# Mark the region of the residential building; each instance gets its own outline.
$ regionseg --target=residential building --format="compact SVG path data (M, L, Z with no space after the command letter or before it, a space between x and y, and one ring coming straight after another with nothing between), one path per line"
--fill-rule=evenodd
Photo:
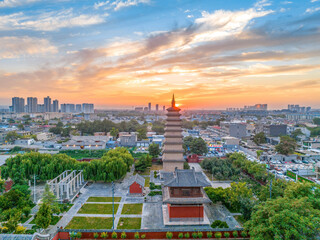
M156 104L156 111L159 111L159 104Z
M21 113L25 112L25 102L24 98L14 97L12 99L12 112L15 113Z
M247 136L247 128L246 124L242 123L230 123L229 128L229 135L233 137L239 138L240 139Z
M28 97L27 100L27 112L30 113L34 113L38 111L37 107L38 105L38 101L36 97Z
M52 111L51 100L51 99L48 95L45 99L44 97L44 112L51 112Z
M76 109L74 110L78 113L82 112L82 108L81 104L76 104Z
M94 104L84 103L82 105L82 112L85 113L94 113Z
M59 112L59 102L57 99L53 101L52 108L52 112Z
M149 102L148 105L148 110L151 111L151 102Z
M281 125L265 125L264 128L264 132L266 136L271 137L277 137L285 135L287 135L287 125L283 124L279 124Z
M137 142L137 135L134 133L130 133L132 134L126 134L122 135L118 138L120 138L120 145L124 147L132 147L136 146Z

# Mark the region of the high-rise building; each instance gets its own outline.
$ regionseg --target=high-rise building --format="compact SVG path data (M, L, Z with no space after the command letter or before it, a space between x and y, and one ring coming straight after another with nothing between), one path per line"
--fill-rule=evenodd
M12 112L16 113L20 113L25 112L25 102L24 98L14 97L12 99Z
M149 102L148 105L148 110L151 111L151 102Z
M94 104L84 103L82 105L82 112L85 113L94 113Z
M156 104L156 111L160 110L159 109L159 104Z
M182 137L182 122L180 118L181 114L179 113L181 109L175 106L175 102L174 95L173 95L171 107L166 110L168 111L167 115L165 133L165 140L163 150L163 155L162 159L163 163L163 170L167 172L172 172L176 169L183 169L184 163L185 161L183 155L184 151L182 146L183 142Z
M163 110L165 113L165 106L163 106Z
M34 113L38 111L37 107L38 103L38 101L36 97L28 97L27 100L27 112L30 113Z
M45 112L44 104L38 104L37 107L37 112L41 113Z
M47 112L51 112L51 99L48 95L45 99L44 97L44 111Z
M76 111L77 113L81 113L82 109L81 104L76 104Z
M59 102L57 99L53 101L52 107L52 111L55 112L59 112Z

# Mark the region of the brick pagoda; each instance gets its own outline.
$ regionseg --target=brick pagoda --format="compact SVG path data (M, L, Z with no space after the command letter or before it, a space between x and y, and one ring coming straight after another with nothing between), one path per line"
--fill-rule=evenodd
M183 153L184 151L182 146L183 142L182 137L182 122L180 118L181 114L179 113L181 109L177 107L176 108L174 95L173 95L171 107L167 109L168 113L167 114L166 126L165 131L165 140L163 150L163 154L162 158L163 164L163 171L168 172L172 172L176 169L183 169L184 163L185 161L183 157Z

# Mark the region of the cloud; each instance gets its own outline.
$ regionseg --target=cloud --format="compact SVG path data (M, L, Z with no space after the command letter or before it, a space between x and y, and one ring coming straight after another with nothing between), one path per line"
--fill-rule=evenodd
M41 1L39 0L4 0L0 2L0 8L11 7L15 7L24 5L29 4L31 3Z
M318 2L320 0L311 0L311 3Z
M8 15L4 15L0 16L0 30L10 30L23 29L41 31L54 31L62 28L81 27L97 24L101 23L105 21L104 17L97 15L90 15L84 14L76 15L71 8L70 10L64 10L57 12L55 11L43 13L39 15L35 16L28 16L21 12Z
M22 56L33 55L48 53L57 53L57 49L55 46L51 45L49 41L46 39L37 38L33 38L26 36L22 37L0 37L0 44L3 48L0 48L0 59L18 58Z
M320 7L310 7L312 8L307 8L306 11L306 13L312 13L316 12L320 10Z
M116 0L112 2L108 1L95 3L94 6L95 9L100 9L98 8L104 7L105 10L113 8L112 9L115 11L117 11L123 8L134 6L136 6L140 4L149 4L150 2L150 0Z

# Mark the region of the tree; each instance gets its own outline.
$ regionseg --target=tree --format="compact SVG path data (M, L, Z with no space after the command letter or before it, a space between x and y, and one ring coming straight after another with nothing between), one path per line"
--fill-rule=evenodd
M157 158L161 151L159 145L160 144L153 143L149 145L148 149L149 153L153 158Z
M11 142L15 141L17 139L21 137L14 131L9 131L11 132L8 132L5 138L6 141Z
M292 138L288 136L281 136L280 138L280 142L275 148L278 153L286 155L294 153L295 150L297 145L295 140Z
M5 181L3 178L2 180L0 175L0 192L1 194L5 189Z
M147 138L146 133L147 135L147 131L146 127L141 127L137 130L138 134L138 140L142 140Z
M304 135L303 134L301 130L302 129L297 129L293 131L291 135L293 139L298 140L298 136Z
M49 226L51 222L52 217L52 213L50 205L46 203L42 203L37 214L35 221L36 225L43 229L47 229Z
M206 142L201 138L192 138L191 136L187 136L189 137L184 138L183 147L186 153L187 152L194 154L202 155L208 152L208 150Z
M156 132L158 134L164 134L165 123L161 121L154 121L152 124L152 131Z
M256 134L255 135L253 139L254 142L258 145L265 143L266 143L266 137L264 133L265 132L261 132Z
M59 213L60 211L60 209L57 198L51 190L49 185L47 183L45 186L44 192L42 198L42 203L48 204L50 207L52 212L55 213Z
M226 203L231 207L235 209L240 209L241 205L240 201L244 199L251 199L253 198L253 194L252 189L248 188L245 182L241 182L237 183L233 182L232 184L231 182L231 187L226 189Z
M320 118L314 118L313 121L314 124L319 125L320 125Z
M113 140L116 140L119 133L119 130L113 127L110 132L110 133L113 138Z
M282 240L280 239L288 240L315 239L318 234L318 230L320 226L320 211L313 208L310 202L308 202L306 198L296 199L280 198L263 202L255 207L250 220L245 223L245 230L248 230L252 239L261 240Z
M26 218L28 218L31 212L31 207L27 206L22 209L22 210Z
M24 130L24 125L21 123L17 126L19 130Z

